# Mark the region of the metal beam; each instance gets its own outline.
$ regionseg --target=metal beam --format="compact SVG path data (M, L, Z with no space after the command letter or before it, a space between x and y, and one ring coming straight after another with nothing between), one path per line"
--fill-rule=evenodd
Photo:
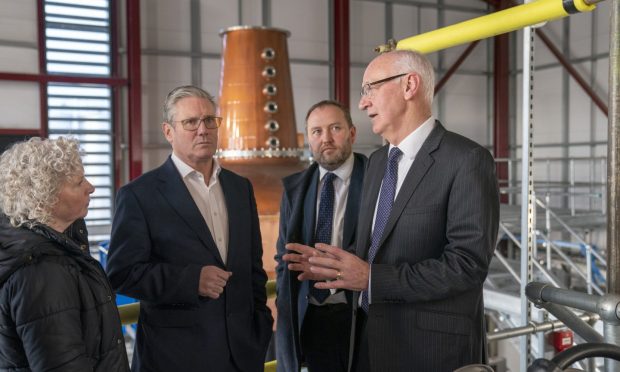
M434 91L434 95L437 95L438 93L466 59L473 50L479 41L474 41L469 45L446 72L435 86Z
M134 179L142 174L142 123L141 90L141 59L140 36L140 0L127 0L126 5L127 51L128 79L129 79L128 100L128 115L129 123L128 127L129 157L129 176L130 180Z
M347 108L350 106L350 56L349 30L349 0L334 0L333 4L334 8L334 22L333 26L334 32L334 57L335 99Z
M606 116L608 115L608 110L607 106L585 80L577 71L561 52L551 41L542 30L537 30L537 34L541 40L560 63L584 91Z

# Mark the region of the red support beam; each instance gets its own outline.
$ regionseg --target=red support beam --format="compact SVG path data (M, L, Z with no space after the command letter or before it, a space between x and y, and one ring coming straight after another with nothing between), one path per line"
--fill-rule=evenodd
M434 95L437 95L438 93L469 55L480 41L478 40L471 43L470 44L457 59L453 64L447 71L441 79L435 86Z
M44 0L37 0L37 16L38 48L39 70L39 75L47 75L45 49L45 23ZM48 110L47 87L47 82L39 80L40 116L40 133L41 137L47 137L48 131Z
M606 104L596 93L579 73L572 65L571 63L550 40L542 30L537 29L536 33L543 42L560 63L574 79L600 110L608 117L608 108Z
M550 51L584 91L601 111L608 117L608 108L606 104L596 93L579 73L572 65L568 58L562 54L560 50L555 46L542 30L538 28L535 34L539 36L541 40L547 46ZM482 0L489 4L496 5L496 1L504 2L507 8L508 7L520 5L513 0Z
M40 82L43 86L50 82L54 82L78 84L82 83L85 84L102 84L116 86L124 86L128 84L127 79L119 78L92 77L80 76L69 76L51 75L43 73L38 74L18 73L14 73L0 72L0 80L17 81L29 81Z
M334 59L335 99L347 108L350 108L350 53L349 30L349 0L333 0L334 54Z
M142 174L142 124L141 91L141 56L140 33L140 0L127 0L126 4L127 14L127 56L129 87L128 90L128 116L129 120L128 131L129 153L129 174L130 180L134 179Z
M114 190L118 190L121 185L122 151L121 145L122 135L121 116L120 112L121 104L121 98L122 86L111 86L112 124L112 137L113 159L114 164L112 170L114 182ZM116 78L120 77L119 34L119 14L118 1L112 1L110 4L110 40L111 44L110 48L111 56L111 77ZM123 79L126 86L127 84L127 79Z

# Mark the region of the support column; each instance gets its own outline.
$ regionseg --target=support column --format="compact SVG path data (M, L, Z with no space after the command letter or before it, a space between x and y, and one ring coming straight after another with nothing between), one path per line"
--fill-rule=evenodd
M339 102L347 108L350 108L350 53L349 30L349 0L333 0L334 12L333 22L334 38L334 58L335 100Z
M127 54L128 76L128 137L129 149L128 153L129 159L129 177L131 181L142 174L142 127L141 88L141 55L140 32L140 0L127 0Z
M493 109L494 120L493 133L493 153L495 158L510 158L509 145L509 33L494 36L494 56ZM508 164L504 162L496 163L497 175L500 187L505 187L509 186L507 182L508 178ZM495 11L506 9L510 6L507 1L501 0ZM504 194L500 197L502 203L508 203L508 196Z

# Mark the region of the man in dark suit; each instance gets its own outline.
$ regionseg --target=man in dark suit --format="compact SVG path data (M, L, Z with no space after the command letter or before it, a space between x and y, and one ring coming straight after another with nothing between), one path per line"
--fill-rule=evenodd
M212 96L201 88L184 85L171 91L165 100L162 130L172 149L172 154L162 166L147 173L120 189L117 196L107 268L111 283L119 293L141 300L132 371L184 371L251 372L262 371L273 322L270 311L266 305L266 276L262 264L262 246L257 211L252 187L249 181L221 167L214 157L217 148L218 130L222 118L216 116L216 105Z
M327 245L318 245L319 250L292 244L286 247L310 256L310 274L338 280L314 284L319 288L345 288L357 291L354 300L358 301L353 371L452 371L461 366L485 361L485 338L482 288L493 253L498 226L499 198L493 158L487 150L470 140L447 130L433 118L431 111L434 85L433 69L429 61L421 54L409 51L395 51L379 55L371 62L365 71L359 108L366 111L371 120L373 132L380 135L389 143L371 155L364 182L355 255Z
M283 258L286 254L285 243L297 242L309 245L321 242L343 247L353 252L362 182L367 158L363 155L351 152L357 135L349 111L338 102L326 100L317 103L310 108L306 116L306 127L309 145L315 162L307 169L283 179L284 190L281 202L280 217L280 232L277 244L277 301L278 318L276 334L277 371L282 372L299 371L303 363L308 367L309 372L346 372L348 364L352 300L352 292L343 290L331 293L327 290L316 290L310 286L308 281L300 281L296 278L300 273L294 269L290 270Z

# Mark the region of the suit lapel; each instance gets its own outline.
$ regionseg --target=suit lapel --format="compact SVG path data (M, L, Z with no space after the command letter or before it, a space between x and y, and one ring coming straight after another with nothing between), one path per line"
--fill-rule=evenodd
M311 176L309 184L305 194L303 206L303 212L304 216L303 219L305 222L302 228L302 233L304 244L314 246L314 235L316 215L317 192L319 179L319 171L317 167Z
M159 179L160 183L158 188L163 197L168 200L170 205L187 225L196 233L200 240L211 252L222 266L224 265L216 245L206 223L170 157L160 169Z
M426 174L433 164L434 160L430 154L437 149L444 134L445 130L437 120L436 126L422 146L409 170L403 183L395 200L388 220L379 243L379 248L384 243L403 211L408 201L416 190Z
M364 165L362 161L355 156L354 165L350 182L344 219L343 237L342 246L343 249L348 250L354 239L354 235L356 228L359 212L360 196L362 188Z
M373 153L373 160L370 164L368 169L364 177L362 208L368 209L361 213L359 230L358 233L358 238L356 242L356 255L365 260L370 244L372 229L372 223L374 216L376 204L387 162L387 157L389 146L387 145Z
M226 266L230 269L234 266L235 257L239 257L236 250L240 248L241 244L237 242L238 238L247 232L248 220L244 219L245 214L241 212L244 208L240 197L245 197L237 182L235 182L226 170L222 169L218 178L221 184L225 200L228 218L228 231L227 262Z

